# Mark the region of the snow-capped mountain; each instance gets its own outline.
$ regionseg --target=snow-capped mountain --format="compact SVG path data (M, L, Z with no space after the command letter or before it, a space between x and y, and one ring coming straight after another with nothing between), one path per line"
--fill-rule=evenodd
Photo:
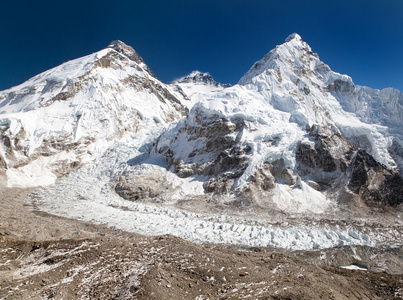
M194 104L186 118L181 120L159 138L155 151L165 156L168 163L179 177L204 176L203 188L206 193L226 195L233 194L235 203L239 198L248 199L247 203L261 207L300 212L310 211L319 213L330 209L337 201L364 202L369 206L398 205L403 202L402 157L402 138L399 130L403 124L403 98L399 91L391 89L379 91L364 87L356 87L350 77L332 71L297 34L292 34L286 40L254 64L235 86L210 92L199 97L199 101Z
M0 164L8 185L33 186L53 183L56 178L79 166L100 156L114 141L126 135L167 125L185 114L186 110L171 88L158 80L134 49L119 41L114 41L107 48L87 56L68 62L34 77L19 86L0 92L0 134L2 141L0 148Z
M201 101L207 97L211 94L222 90L232 85L228 84L223 84L216 81L213 78L209 73L205 73L198 71L194 71L190 73L190 74L172 82L170 84L173 90L177 91L184 99L192 101L187 101L183 102L190 108L193 107L194 103Z
M34 186L54 183L55 179L86 163L98 158L116 141L144 136L148 133L155 138L154 145L146 138L137 138L148 143L141 149L151 149L151 155L132 159L116 184L115 189L122 197L132 200L140 199L178 203L184 199L191 199L224 205L298 212L323 212L331 210L341 202L378 207L389 206L398 207L403 201L402 180L403 160L402 137L403 95L398 91L390 88L380 91L354 85L350 77L332 71L297 34L292 34L286 40L254 64L235 86L217 83L209 74L196 71L167 85L160 82L134 49L119 41L98 52L64 64L34 77L21 85L0 93L1 163L8 185ZM164 127L165 133L157 134Z
M172 234L197 242L226 243L298 249L308 249L350 244L373 246L377 244L400 245L403 239L400 207L403 201L403 151L402 146L403 94L395 89L376 90L355 85L350 77L333 72L297 34L292 34L286 40L254 64L235 86L218 84L209 74L197 72L166 85L157 78L133 49L119 41L96 53L66 63L36 76L19 86L0 92L0 172L8 186L45 186L29 194L29 199L39 210L65 217L112 226L119 229L146 234ZM376 213L377 209L388 210L389 214Z
M218 87L228 87L232 85L228 84L223 84L216 81L213 78L210 74L205 72L201 72L196 70L185 76L179 79L174 81L173 84L183 84L187 83L199 85L213 86Z

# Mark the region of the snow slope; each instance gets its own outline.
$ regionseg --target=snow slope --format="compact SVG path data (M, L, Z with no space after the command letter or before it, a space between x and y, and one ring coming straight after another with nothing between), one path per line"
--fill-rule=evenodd
M189 109L197 102L202 101L211 94L221 91L226 88L232 86L229 84L223 84L216 82L213 78L209 73L205 73L198 71L194 71L189 74L170 83L170 85L174 91L175 90L181 95L190 100L185 102Z
M356 90L351 77L334 72L325 64L321 62L317 54L313 53L309 45L304 42L298 34L292 34L287 38L285 43L272 50L262 59L255 63L249 71L240 79L239 84L244 86L248 89L256 91L263 96L265 101L277 110L288 114L290 122L295 123L303 130L308 126L319 124L329 126L346 137L366 136L371 146L367 148L377 161L393 169L396 165L393 159L388 153L388 146L391 146L393 138L390 133L394 132L403 125L403 118L393 117L394 122L385 123L385 119L395 114L402 115L402 95L400 94L400 102L391 99L392 93L387 94L385 101L393 100L389 108L397 108L397 114L392 110L384 109L382 103L376 101L376 91L359 87L357 92L366 90L366 97L363 92L355 98ZM345 110L347 101L351 103L354 98L361 102L361 106L368 105L369 109L357 108L353 110ZM373 117L373 112L377 110L381 107L384 115L376 118ZM363 114L372 115L366 119ZM396 90L394 94L399 94ZM389 130L385 125L389 125Z
M335 200L346 195L353 196L345 187L351 175L357 149L365 149L387 172L386 178L392 178L400 169L403 154L400 131L403 125L402 110L402 93L392 89L381 91L355 86L351 78L332 71L297 34L292 34L286 40L254 64L237 85L218 90L187 89L195 102L186 118L168 129L158 140L155 152L165 156L179 176L205 175L209 176L204 188L216 194L219 189L225 193L254 189L254 195L242 193L265 207L273 205L288 211L321 213L333 207L331 199ZM331 189L325 188L330 183ZM403 202L400 195L398 202ZM398 182L403 180L398 176Z
M136 132L148 129L151 124L166 125L185 114L185 108L175 96L169 87L159 81L133 49L119 41L115 41L107 48L93 54L66 63L36 76L20 85L0 93L0 133L4 142L0 149L0 160L5 168L8 186L33 186L53 183L57 173L66 174L72 165L76 166L99 157L113 141L120 138L127 132Z

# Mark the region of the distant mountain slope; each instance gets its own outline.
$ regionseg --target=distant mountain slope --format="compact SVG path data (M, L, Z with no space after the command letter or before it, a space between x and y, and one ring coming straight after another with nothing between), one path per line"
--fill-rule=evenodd
M68 62L36 76L19 86L0 92L0 137L2 141L0 148L0 166L4 173L8 185L32 186L52 183L57 176L65 174L82 163L98 157L116 139L122 138L126 134L134 134L141 130L148 130L156 126L163 126L183 116L187 110L170 88L158 80L134 49L119 41L115 41L108 47L96 53Z
M209 73L205 73L198 71L194 71L189 74L181 78L170 83L171 88L179 93L179 98L180 96L192 101L186 101L188 107L191 108L196 102L201 101L210 94L220 91L232 85L228 84L223 84L216 81L213 78Z
M205 94L192 108L188 116L160 137L156 146L156 152L166 156L168 163L180 177L197 176L206 176L203 186L206 193L225 195L229 193L261 207L272 207L299 212L311 211L319 213L327 210L338 200L347 198L362 201L371 206L399 205L403 202L402 179L401 175L402 145L400 129L403 125L402 94L396 90L378 91L362 87L356 87L350 77L332 71L297 34L292 34L286 40L253 65L235 86Z

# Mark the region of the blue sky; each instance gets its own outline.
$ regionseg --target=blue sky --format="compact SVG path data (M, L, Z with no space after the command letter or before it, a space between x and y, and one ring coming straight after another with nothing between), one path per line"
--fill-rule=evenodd
M0 90L16 85L41 72L67 61L99 50L107 46L111 40L119 39L135 48L158 77L165 82L184 76L194 70L209 72L216 80L225 83L236 83L251 66L255 62L277 45L282 43L289 34L297 32L334 71L350 75L356 84L365 85L375 88L394 87L403 90L403 0L344 1L294 0L174 0L110 1L98 0L42 1L14 0L1 3L0 34Z

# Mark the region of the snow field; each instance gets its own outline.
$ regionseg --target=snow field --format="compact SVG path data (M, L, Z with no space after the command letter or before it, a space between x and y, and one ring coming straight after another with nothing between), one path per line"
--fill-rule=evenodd
M169 87L147 73L140 66L123 55L118 54L115 50L108 48L96 53L68 62L36 76L19 86L0 92L0 126L6 126L5 135L10 137L11 141L20 140L25 153L16 158L25 161L42 146L45 140L52 139L58 140L67 147L75 143L79 144L81 149L58 153L49 153L52 157L35 160L29 165L18 169L10 168L7 172L7 186L29 187L54 184L56 177L52 172L52 164L57 160L78 161L84 163L94 160L103 154L113 141L119 139L126 131L134 132L148 126L148 123L159 123L164 126L174 118L178 118L181 114L168 103L161 101L156 93L146 88L130 86L130 80L143 82L165 88L169 91ZM100 67L96 64L109 55L120 55L121 60L115 60L116 67ZM7 148L0 147L1 154L9 164ZM58 97L62 100L53 100Z

